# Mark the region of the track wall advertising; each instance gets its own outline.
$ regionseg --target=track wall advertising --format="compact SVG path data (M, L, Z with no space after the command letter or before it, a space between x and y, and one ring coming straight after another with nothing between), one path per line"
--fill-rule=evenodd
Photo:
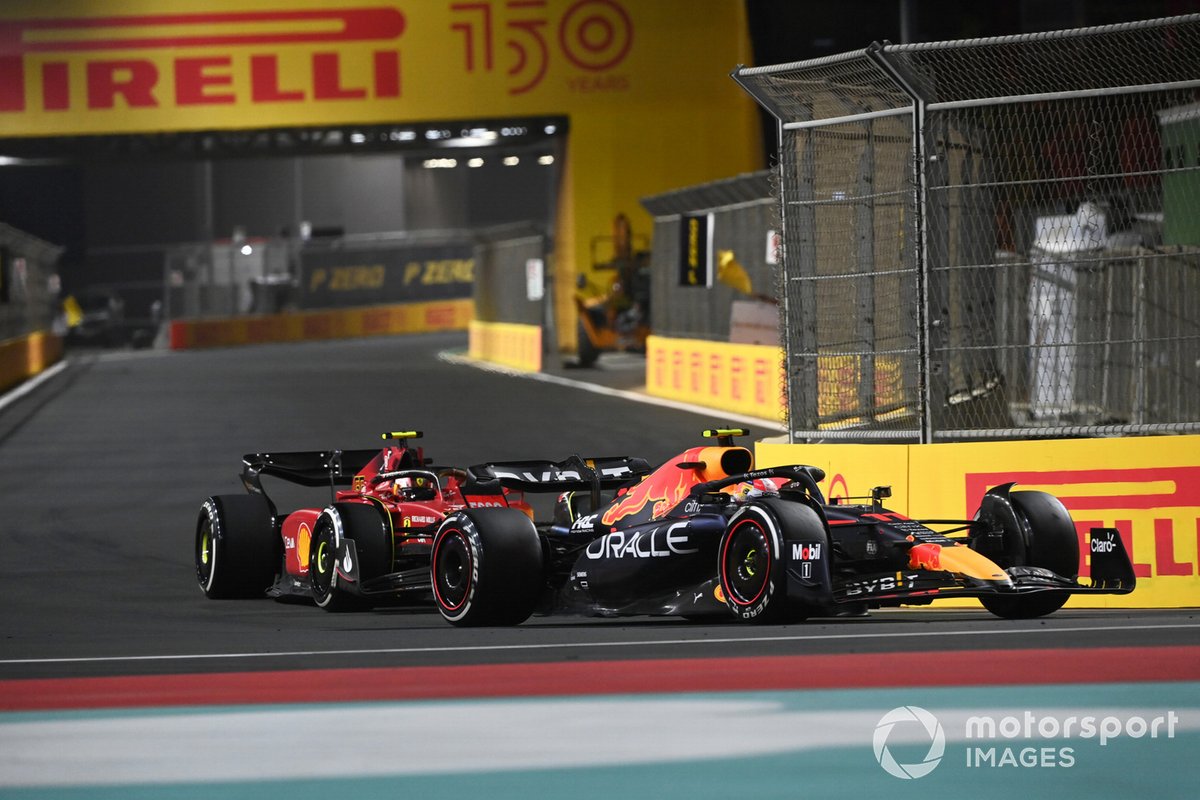
M700 9L693 0L473 0L461 2L414 0L116 0L112 2L13 0L0 6L0 136L60 136L446 121L446 139L461 136L458 121L554 116L569 117L569 146L563 148L556 225L556 318L573 319L574 274L590 271L590 238L608 233L615 213L629 214L635 231L650 231L653 224L638 199L674 188L748 172L761 162L759 123L754 104L728 76L733 67L751 60L743 0L707 0ZM575 326L562 325L560 337L573 345Z
M471 298L474 278L474 246L468 242L463 244L407 248L305 250L302 254L303 272L300 301L304 308L336 308L393 303Z
M266 343L333 339L466 329L473 315L474 307L470 299L433 302L230 318L183 320L170 323L169 340L171 349L188 349Z
M758 443L756 450L759 466L800 463L822 467L828 475L820 487L829 496L868 496L873 486L891 485L894 493L886 505L901 513L918 518L971 518L987 488L1014 480L1018 489L1042 490L1058 496L1071 513L1082 542L1090 527L1118 528L1133 562L1139 585L1132 594L1123 596L1072 597L1068 607L1200 607L1200 436L1154 437L912 445L797 445ZM1081 548L1080 574L1087 577L1089 567L1087 549Z
M649 394L679 401L700 403L712 407L772 420L783 419L785 410L781 367L782 353L778 346L750 345L652 336L647 339L647 364L646 387Z

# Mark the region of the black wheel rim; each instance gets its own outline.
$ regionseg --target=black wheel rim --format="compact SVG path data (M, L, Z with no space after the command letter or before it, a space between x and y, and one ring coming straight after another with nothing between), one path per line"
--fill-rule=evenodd
M727 537L721 560L722 574L728 596L737 605L751 605L760 599L769 584L771 563L768 537L760 524L753 520L743 520L737 524Z
M470 590L472 577L472 566L470 550L461 532L456 530L448 533L440 539L433 557L435 579L434 586L439 604L451 611L459 609L465 601Z

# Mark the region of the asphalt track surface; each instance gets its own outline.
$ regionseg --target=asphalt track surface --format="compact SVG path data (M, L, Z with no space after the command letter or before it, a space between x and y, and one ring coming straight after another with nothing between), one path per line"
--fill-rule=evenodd
M869 739L881 708L922 702L931 707L1069 703L1090 708L1123 696L1138 708L1179 708L1183 721L1173 749L1122 751L1146 779L1129 785L1172 796L1174 783L1155 783L1158 761L1196 747L1200 718L1200 615L1193 610L1064 610L1044 620L1008 622L976 609L879 611L868 617L769 627L647 619L536 618L516 629L458 630L424 607L332 615L296 602L206 600L195 584L192 547L197 510L206 495L240 492L240 455L255 451L374 447L383 430L421 428L427 453L445 465L504 459L629 454L659 462L698 442L698 432L727 417L630 401L640 377L635 363L613 357L596 370L558 370L559 382L537 381L473 367L443 355L466 346L462 335L449 334L176 353L76 354L67 368L0 411L0 797L251 796L263 779L288 796L318 796L352 774L358 796L487 794L525 797L532 779L552 795L598 796L633 787L632 796L724 796L735 787L773 796L796 796L792 774L750 744L722 751L732 771L749 765L783 777L729 780L727 771L709 774L707 740L760 713L737 704L771 698L770 728L791 713L810 714L815 696L844 715L865 714L871 725L856 744L788 740L770 753L834 747L824 755L871 776L845 785L810 762L802 772L829 796L936 787L884 774ZM328 720L265 720L245 708L309 714L316 703L353 703L360 714L385 702L388 715L449 712L452 719L483 719L503 711L495 731L465 722L452 734L481 756L509 733L527 730L543 744L474 761L467 751L452 766L401 769L356 737L351 762L337 770L269 769L273 756L218 751L201 774L139 762L109 776L100 766L122 761L98 745L131 733L86 731L86 724L144 724L130 709L211 709L203 718L219 728L212 709L235 709L274 732L282 725L330 724ZM183 742L179 765L224 737L190 717L160 736ZM547 753L544 742L563 735L610 747L610 758ZM995 783L995 797L1026 781L1031 792L1055 786L1046 770L1018 769L1020 780ZM41 761L32 742L76 748L80 756L61 774L62 758ZM1095 765L1077 791L1108 797L1113 777ZM666 727L647 743L637 731L657 717ZM675 750L644 758L663 737L675 738ZM1193 788L1199 775L1192 757L1182 773ZM794 724L825 726L828 719L796 718ZM355 731L376 730L369 719L354 721ZM600 389L588 392L569 384L578 379ZM1022 688L1020 695L996 695L1005 686Z

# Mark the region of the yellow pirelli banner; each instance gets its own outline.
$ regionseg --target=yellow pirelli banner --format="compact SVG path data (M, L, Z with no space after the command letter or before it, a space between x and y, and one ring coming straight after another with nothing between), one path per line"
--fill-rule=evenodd
M439 143L469 137L482 120L501 120L517 131L558 118L553 135L570 135L563 154L556 214L556 310L560 319L573 319L574 273L591 271L590 241L609 232L618 211L629 215L637 232L649 232L653 223L639 202L642 197L757 169L762 160L756 105L728 76L737 65L752 63L744 0L111 0L6 0L0 4L0 137L60 136L369 125L397 126L387 136L409 136L405 123L443 123L430 133ZM575 325L561 325L560 336L574 340Z
M784 419L786 411L784 395L781 348L774 346L738 344L652 336L647 339L646 389L649 394L670 399L693 403L767 419Z
M540 372L542 365L543 340L541 326L509 323L484 322L476 320L470 323L468 354L471 358L493 362L526 372Z
M267 343L348 338L466 329L473 316L473 300L463 299L384 306L214 319L179 320L170 324L170 348L186 349Z
M1157 437L908 445L795 445L760 443L756 446L758 466L800 463L821 467L827 473L821 487L828 497L868 497L873 486L891 485L894 493L887 506L914 519L967 519L973 516L985 491L994 486L1015 480L1017 488L1045 491L1057 496L1071 513L1081 541L1080 576L1090 575L1085 535L1093 527L1116 527L1133 562L1138 584L1133 594L1120 596L1098 595L1071 598L1068 607L1200 607L1200 436Z

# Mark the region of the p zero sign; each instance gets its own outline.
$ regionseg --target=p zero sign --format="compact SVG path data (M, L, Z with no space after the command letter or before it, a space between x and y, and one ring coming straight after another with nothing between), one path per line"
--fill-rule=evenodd
M406 28L402 11L387 6L361 8L114 16L58 19L30 19L0 24L0 112L95 110L119 108L196 107L233 105L241 98L255 104L398 97L401 92L400 54L395 44ZM346 80L339 50L326 48L347 43L370 44L370 73L353 81ZM305 69L297 69L294 58L282 65L281 46L309 45ZM146 51L172 51L170 59L154 58ZM83 54L82 63L69 57Z

